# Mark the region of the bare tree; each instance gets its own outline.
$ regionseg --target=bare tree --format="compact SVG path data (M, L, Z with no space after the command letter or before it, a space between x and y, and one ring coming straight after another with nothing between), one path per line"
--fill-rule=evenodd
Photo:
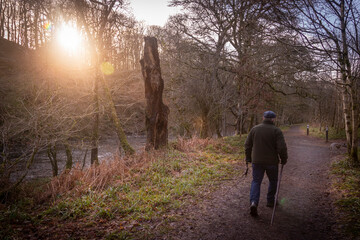
M354 67L360 59L358 31L359 27L359 7L354 0L344 0L332 1L324 0L315 2L313 1L301 0L303 1L295 1L282 10L289 12L295 10L299 20L296 22L279 13L279 17L285 25L295 31L309 49L320 57L327 59L327 64L332 71L333 75L336 76L336 72L340 72L340 80L335 78L336 82L341 88L342 95L343 115L345 126L348 151L354 164L358 164L358 159L357 150L359 117L358 88L357 78L355 76Z
M169 109L163 102L163 96L164 82L161 75L160 60L158 50L157 39L153 37L145 37L144 56L140 61L145 85L145 96L147 101L146 110L146 127L147 135L146 150L157 149L163 146L166 146L168 142L168 121Z
M267 2L254 0L242 1L175 0L171 3L176 6L182 6L186 13L171 18L172 27L183 33L183 38L197 47L199 55L199 60L193 58L183 59L189 67L186 73L193 72L195 65L198 69L197 76L192 78L201 79L206 76L206 86L200 85L207 90L207 94L195 94L195 99L201 100L199 106L202 106L201 116L209 118L209 112L219 112L209 121L219 122L219 114L226 127L226 112L231 112L236 119L236 128L238 135L246 130L245 125L254 125L254 113L259 109L264 110L273 104L274 95L280 95L287 96L297 95L308 97L306 93L307 89L301 76L301 72L313 71L311 54L304 47L288 44L295 41L291 33L272 20L274 12L278 6L273 6L271 1ZM204 101L203 96L207 96L213 100ZM202 121L204 127L208 126L207 121ZM282 36L281 42L274 36ZM288 61L290 56L295 61ZM198 86L201 81L194 81Z
M104 38L106 29L110 24L111 15L116 15L113 8L118 8L123 5L123 1L111 0L113 1L105 1L101 2L93 1L89 1L91 6L87 6L87 1L75 1L77 12L81 21L85 28L88 37L94 49L92 56L93 56L93 64L97 70L94 85L94 100L96 109L95 109L93 133L93 147L91 151L91 163L98 162L98 150L99 128L99 81L104 88L109 103L111 114L121 146L124 150L126 154L133 154L134 152L133 148L128 143L124 132L116 112L115 106L112 99L111 93L107 85L104 74L100 72L99 66L103 63L106 58L105 49L106 51ZM92 29L90 29L89 20L86 19L86 14L90 8L96 9L92 12L98 15L100 19ZM96 33L96 37L94 38L92 33Z

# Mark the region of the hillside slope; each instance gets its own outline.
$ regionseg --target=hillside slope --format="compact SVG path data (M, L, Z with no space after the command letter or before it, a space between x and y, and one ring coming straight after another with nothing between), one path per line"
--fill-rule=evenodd
M28 61L30 56L31 58L31 50L28 49L13 42L7 40L3 38L0 38L0 77L10 74L15 72L16 70L21 69L26 66L27 59Z

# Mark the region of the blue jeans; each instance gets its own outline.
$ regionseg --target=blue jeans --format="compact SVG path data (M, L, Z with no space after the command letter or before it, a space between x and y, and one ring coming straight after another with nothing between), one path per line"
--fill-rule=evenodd
M267 196L267 202L273 203L275 199L276 189L277 191L278 169L278 165L268 165L256 164L252 164L252 171L253 179L251 184L250 197L250 203L255 202L256 205L258 205L260 196L260 191L261 185L264 175L265 171L269 180L269 184Z

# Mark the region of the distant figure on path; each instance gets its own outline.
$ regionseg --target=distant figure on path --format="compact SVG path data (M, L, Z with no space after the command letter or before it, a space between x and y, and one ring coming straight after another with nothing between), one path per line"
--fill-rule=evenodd
M277 188L278 174L278 169L279 159L281 164L286 164L288 156L286 143L282 131L273 124L276 117L275 113L271 111L266 111L263 115L263 122L260 124L252 128L246 140L245 145L246 163L252 163L252 171L253 179L251 184L250 197L250 214L254 217L258 215L257 211L257 207L259 203L261 185L265 171L269 180L269 184L267 196L267 207L273 207L275 203L275 196Z

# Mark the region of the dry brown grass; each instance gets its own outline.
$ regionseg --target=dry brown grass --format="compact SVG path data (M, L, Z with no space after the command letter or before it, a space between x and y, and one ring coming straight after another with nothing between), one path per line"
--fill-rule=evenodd
M89 191L89 190L98 192L103 190L110 185L114 186L126 183L130 183L133 178L141 173L150 163L154 162L161 157L165 155L167 150L160 150L156 151L146 152L127 157L116 157L112 160L104 161L97 166L94 165L82 171L80 166L76 166L70 171L64 172L60 175L52 179L50 183L48 183L47 188L43 193L39 200L43 201L50 198L54 200L59 196L79 196ZM178 138L176 142L173 146L175 149L185 153L193 153L203 149L210 144L216 145L216 140L212 139L202 139L195 137L190 139Z
M184 139L186 138L179 137L174 145L174 148L180 151L185 152L195 152L195 151L204 149L207 146L211 144L215 144L216 142L216 140L208 138L204 139L202 139L197 137L193 137L189 139Z
M117 157L110 161L105 161L96 166L94 165L87 169L83 170L79 167L75 167L70 171L63 173L57 177L53 178L51 182L48 184L47 189L44 193L41 200L48 198L54 199L59 195L69 195L78 196L90 190L93 191L101 191L111 184L111 185L115 185L130 181L132 179L134 170L140 171L148 166L150 163L155 161L159 155L164 153L160 151L154 151L150 152L146 152L123 158Z

